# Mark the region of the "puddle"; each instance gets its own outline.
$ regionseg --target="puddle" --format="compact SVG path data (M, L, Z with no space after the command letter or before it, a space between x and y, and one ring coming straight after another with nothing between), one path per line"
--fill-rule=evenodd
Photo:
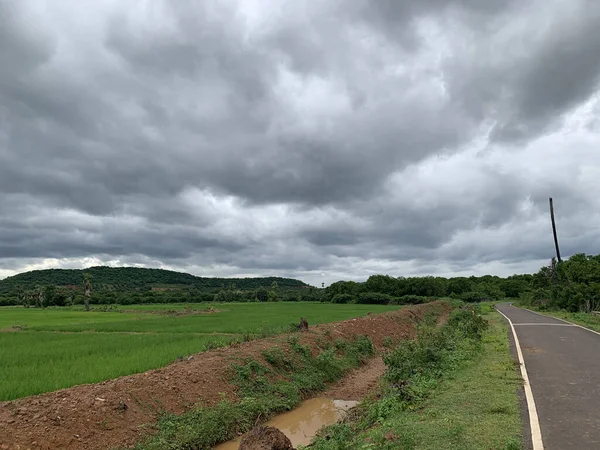
M309 444L318 431L323 427L335 423L344 418L348 410L360 403L356 401L349 401L333 400L325 398L314 398L304 402L294 410L279 415L264 424L277 428L285 434L291 441L294 447ZM238 439L221 444L214 448L214 450L237 450L242 437Z

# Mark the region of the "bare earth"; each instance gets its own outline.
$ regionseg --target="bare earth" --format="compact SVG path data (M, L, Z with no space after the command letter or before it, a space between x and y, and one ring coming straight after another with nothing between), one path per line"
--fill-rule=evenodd
M40 449L47 450L70 449L101 450L132 445L150 431L158 416L164 411L182 413L197 404L212 406L223 397L236 400L236 392L227 375L233 362L249 357L262 360L261 351L284 344L286 336L279 336L200 353L188 360L175 363L163 368L99 383L79 386L8 402L0 402L0 450L19 449ZM333 342L337 337L350 338L361 335L368 335L380 351L383 339L389 337L396 341L413 337L416 323L428 311L434 309L446 314L450 308L440 301L392 312L312 327L309 332L299 334L302 343L316 347L316 339ZM367 365L352 373L341 383L332 385L325 395L332 398L359 399L375 386L384 369L382 359L374 358Z
M381 357L377 356L368 361L365 365L353 370L345 377L332 385L323 393L319 395L326 398L336 399L360 401L367 395L374 390L377 386L381 377L385 372L386 367Z

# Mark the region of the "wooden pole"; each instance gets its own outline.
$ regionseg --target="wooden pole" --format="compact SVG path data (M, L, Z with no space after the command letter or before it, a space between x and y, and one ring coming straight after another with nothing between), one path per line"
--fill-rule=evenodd
M555 220L553 204L553 200L550 196L549 200L550 206L550 212L552 225L554 241L556 250L557 260L559 263L562 262L557 235Z

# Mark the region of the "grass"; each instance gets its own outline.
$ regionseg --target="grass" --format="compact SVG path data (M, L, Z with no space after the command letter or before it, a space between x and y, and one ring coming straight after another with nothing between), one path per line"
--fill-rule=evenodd
M26 332L17 333L0 333L0 367L2 367L2 383L0 383L0 400L9 400L25 396L66 388L76 384L97 382L166 365L177 359L207 349L226 345L234 339L226 336L190 336L183 334L127 335L115 335L111 333L86 333L68 334L45 332Z
M156 305L133 308L141 313L98 312L94 311L86 313L81 310L63 310L58 308L43 310L9 308L2 310L0 317L0 329L5 329L17 325L39 331L66 331L70 332L93 331L100 332L209 333L217 332L226 333L259 333L264 329L284 329L292 322L299 322L301 316L307 318L309 325L338 321L365 315L369 312L375 313L396 310L400 306L360 305L340 305L325 303L229 303L225 304L201 304L203 310L210 305L222 311L216 314L202 314L183 316L174 316L147 314L147 310L184 309L184 305ZM125 306L121 309L131 310L131 306Z
M288 340L288 348L284 350L280 348L265 351L266 365L250 359L233 366L233 383L238 386L241 399L236 403L223 401L214 407L199 407L181 415L166 414L160 420L155 434L137 446L135 450L159 450L167 448L173 450L210 450L214 445L236 437L238 432L243 433L251 429L259 420L264 421L277 413L289 410L298 405L302 399L314 392L323 389L326 383L339 379L345 373L373 354L373 347L370 340L364 337L351 341L336 341L336 346L324 345L319 356L313 356L310 348L300 345L296 339Z
M427 376L419 375L408 376L397 388L388 388L381 399L363 405L359 416L351 421L329 427L322 435L328 434L328 438L318 438L311 449L322 450L363 449L388 449L423 450L427 449L468 450L492 449L497 450L516 450L522 448L520 409L517 394L521 381L509 350L506 325L498 313L491 312L484 315L491 325L483 334L480 349L460 342L453 350L440 359L443 363L433 365L439 372L437 377L426 369ZM435 354L435 346L427 345L425 355ZM417 366L427 368L427 364L421 360ZM405 351L401 355L406 358L411 353ZM408 363L401 366L410 369L412 364ZM413 359L420 353L412 351Z
M121 306L117 308L137 311L133 313L86 311L81 308L50 308L43 310L31 308L0 308L0 352L0 402L86 383L91 383L165 366L180 356L185 356L203 351L207 348L226 345L234 340L247 340L289 330L290 323L299 321L300 317L306 317L311 325L339 320L398 309L398 306L356 305L343 305L312 303L230 303L224 304L185 304ZM200 314L184 316L173 316L147 313L153 310L206 309L212 306L222 312L214 314Z

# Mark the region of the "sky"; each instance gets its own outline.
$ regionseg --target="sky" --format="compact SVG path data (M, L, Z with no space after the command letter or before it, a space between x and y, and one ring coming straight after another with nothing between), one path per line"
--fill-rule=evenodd
M201 276L290 276L315 285L341 280L363 280L375 273L395 276L535 273L554 254L547 198L553 196L562 255L600 253L600 4L595 0L319 0L177 0L60 0L0 0L0 279L27 270L55 267L79 268L97 265L155 267L185 271Z

